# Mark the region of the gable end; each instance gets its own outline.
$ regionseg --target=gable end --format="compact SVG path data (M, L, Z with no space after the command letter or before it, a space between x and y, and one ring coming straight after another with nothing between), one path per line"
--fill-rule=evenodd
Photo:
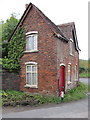
M42 13L43 12L39 10L36 6L31 3L30 3L26 9L19 22L14 30L14 31L9 40L7 41L10 41L16 32L19 27L22 26L22 23L26 17L31 8L34 7L34 8L39 14L48 25L51 29L55 36L59 37L58 38L63 40L67 42L68 40L63 34L59 28L58 30L58 27L47 17Z

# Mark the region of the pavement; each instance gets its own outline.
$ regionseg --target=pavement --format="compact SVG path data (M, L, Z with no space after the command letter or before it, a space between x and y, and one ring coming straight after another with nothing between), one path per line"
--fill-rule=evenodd
M22 108L18 107L20 108L17 107L13 108L11 107L7 108L3 108L3 115L2 113L3 118L88 118L88 96L87 98L76 101L71 102L67 103L57 104L58 105L54 104L44 105L37 107L32 107L32 108L28 106L26 107L20 107ZM88 79L84 78L86 79L82 78L84 79L80 79L80 81L85 83L88 84ZM90 102L90 99L89 100Z
M32 110L28 110L20 112L14 112L12 111L11 113L3 114L3 118L88 118L88 100L87 98L85 99L73 102L61 104L58 104L58 107L57 105L55 106L51 106L50 108L50 106L46 108L41 108Z

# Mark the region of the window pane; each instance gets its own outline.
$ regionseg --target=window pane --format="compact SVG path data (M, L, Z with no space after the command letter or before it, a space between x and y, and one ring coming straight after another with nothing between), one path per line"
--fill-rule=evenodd
M32 66L32 71L35 72L36 72L36 68L38 68L36 66Z
M75 79L78 79L78 76L77 65L75 67Z
M36 83L37 77L36 73L32 73L32 84L34 85L38 84Z
M70 72L68 72L68 81L70 81Z
M34 50L34 36L31 36L31 50Z
M35 72L34 77L34 85L37 85L37 74Z
M68 81L71 81L71 67L72 66L68 65Z
M72 42L70 40L70 52L72 55Z
M30 51L31 50L37 50L37 36L38 35L35 34L27 36L26 41L26 50Z
M31 81L31 73L27 73L27 84L31 85L32 84Z
M29 37L27 37L26 44L26 50L30 50L30 44Z
M34 38L34 49L37 50L37 35L35 35Z
M27 71L31 71L31 66L27 66Z
M68 65L68 71L70 71L70 65Z

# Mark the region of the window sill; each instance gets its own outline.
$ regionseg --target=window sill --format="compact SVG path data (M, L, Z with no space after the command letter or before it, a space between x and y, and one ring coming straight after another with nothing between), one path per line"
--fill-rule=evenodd
M78 79L75 79L74 82L78 82Z
M28 88L38 88L38 86L36 85L29 85L27 84L23 87Z
M70 54L70 56L75 56L72 54Z
M29 53L38 52L38 50L34 50L30 51L24 51L24 53Z
M68 81L67 85L68 84L69 85L73 82Z

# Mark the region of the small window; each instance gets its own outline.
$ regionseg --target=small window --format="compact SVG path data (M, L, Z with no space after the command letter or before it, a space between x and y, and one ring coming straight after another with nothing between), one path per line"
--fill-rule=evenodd
M77 65L75 65L75 81L79 80L78 79L78 72Z
M72 65L68 64L68 82L71 82L71 66Z
M73 53L73 41L70 39L69 45L70 49L70 55L74 54Z
M26 85L32 87L37 87L37 82L38 84L37 79L37 63L29 63L31 64L26 64Z
M37 34L35 33L30 33L32 34L27 34L26 37L26 51L30 52L29 51L31 52L34 51L37 51Z

